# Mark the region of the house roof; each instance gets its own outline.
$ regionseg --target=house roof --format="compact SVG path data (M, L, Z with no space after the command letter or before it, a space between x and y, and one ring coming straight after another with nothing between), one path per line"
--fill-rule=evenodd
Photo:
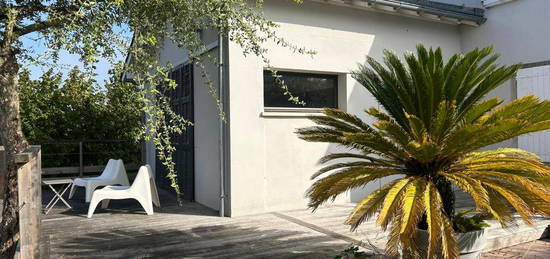
M318 2L371 10L408 16L414 16L432 20L436 20L453 23L462 24L478 25L485 22L484 8L481 0L311 0Z
M484 18L484 8L481 0L400 0L395 2L400 2L412 4L420 6L427 8L432 8L438 10L446 11L458 14L458 15L462 14L463 15L470 16L473 18Z

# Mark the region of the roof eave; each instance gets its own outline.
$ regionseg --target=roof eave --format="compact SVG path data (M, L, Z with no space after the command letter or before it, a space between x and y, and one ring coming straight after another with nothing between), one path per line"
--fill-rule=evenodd
M335 5L353 8L386 13L422 19L451 24L463 24L473 26L478 26L486 21L485 16L474 15L462 12L445 10L427 6L416 4L397 1L381 0L310 0L310 1Z

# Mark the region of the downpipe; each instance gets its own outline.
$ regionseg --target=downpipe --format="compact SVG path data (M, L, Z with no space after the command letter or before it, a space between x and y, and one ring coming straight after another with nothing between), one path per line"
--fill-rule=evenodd
M224 118L220 112L219 119L219 151L220 171L220 193L219 216L224 218L225 214L225 174L224 151L224 129L225 123ZM218 34L218 95L220 108L223 112L224 108L224 96L223 81L224 83L223 72L224 61L223 56L224 55L223 48L223 36L219 31Z

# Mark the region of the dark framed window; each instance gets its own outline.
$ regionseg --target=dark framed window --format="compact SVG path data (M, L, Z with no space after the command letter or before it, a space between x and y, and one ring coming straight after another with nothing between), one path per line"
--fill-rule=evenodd
M303 108L322 108L327 107L334 108L338 107L338 75L308 73L288 72L278 72L285 84L293 95L299 97L300 100L306 102L305 106L288 101L288 96L284 95L284 91L273 76L271 72L266 70L264 73L264 107Z

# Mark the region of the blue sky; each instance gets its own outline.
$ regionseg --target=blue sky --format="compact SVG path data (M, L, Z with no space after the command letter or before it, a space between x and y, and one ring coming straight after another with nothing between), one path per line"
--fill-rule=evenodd
M55 65L55 70L66 73L75 66L83 67L83 63L80 61L78 56L62 50L59 54L59 62ZM30 35L22 39L24 49L32 49L32 56L38 57L47 51L43 40L37 39L35 35ZM106 59L100 58L94 71L96 81L101 85L103 85L105 80L107 80L109 76L108 72L112 66ZM37 79L50 68L36 64L25 64L24 66L30 70L32 79ZM120 53L116 59L118 61L124 60L125 56L125 53Z

